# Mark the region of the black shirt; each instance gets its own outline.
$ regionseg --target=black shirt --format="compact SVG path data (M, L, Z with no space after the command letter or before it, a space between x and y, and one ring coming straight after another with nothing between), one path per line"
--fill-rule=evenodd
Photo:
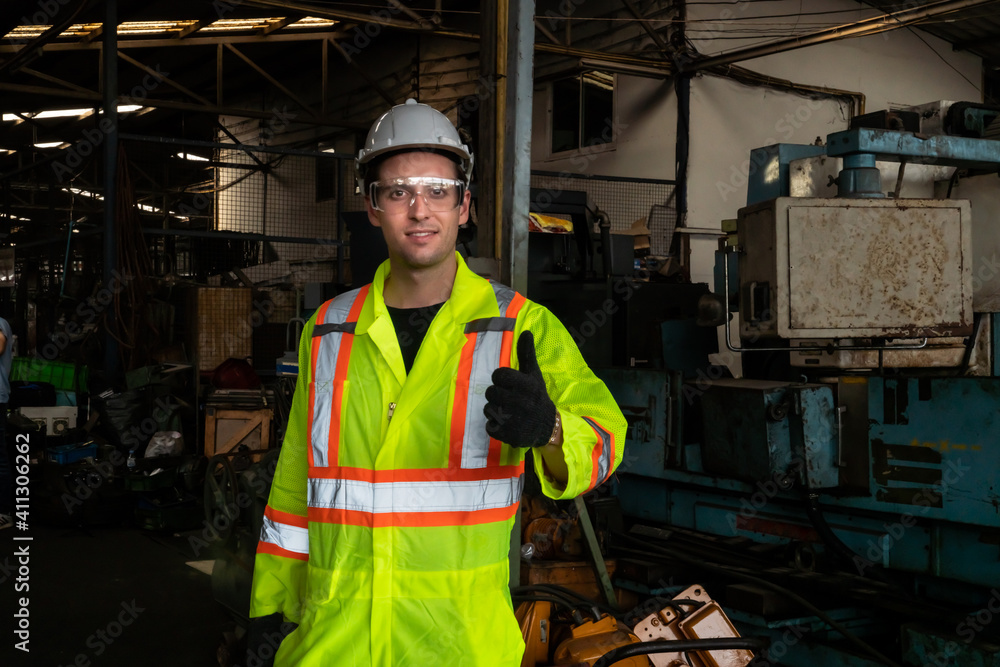
M392 320L399 344L406 372L410 372L419 348L432 321L444 302L430 306L417 308L397 308L386 306Z

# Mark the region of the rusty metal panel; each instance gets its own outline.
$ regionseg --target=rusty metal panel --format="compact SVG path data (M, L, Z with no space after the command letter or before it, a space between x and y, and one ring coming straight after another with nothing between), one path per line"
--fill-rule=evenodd
M960 335L970 333L973 319L971 280L971 212L967 201L949 200L840 200L776 199L778 332L781 337L896 336L904 337Z
M972 234L969 202L963 200L791 198L787 196L740 210L738 233L743 252L739 258L741 334L746 340L762 337L841 339L876 337L906 338L963 336L971 333L973 318Z

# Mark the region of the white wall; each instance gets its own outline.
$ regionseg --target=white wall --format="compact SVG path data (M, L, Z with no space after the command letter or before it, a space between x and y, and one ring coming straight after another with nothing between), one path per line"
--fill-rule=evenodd
M822 101L786 93L744 86L728 80L705 76L692 81L691 108L692 127L689 172L688 225L698 227L718 227L720 219L734 218L739 207L745 203L749 150L777 142L807 143L848 128L844 105L834 99ZM747 61L739 64L760 73L801 83L854 91L866 95L866 112L939 100L980 100L981 62L978 57L953 51L950 44L921 32L926 44L906 29L869 37L838 41ZM711 274L714 246L707 248L703 242L695 259L695 273L707 281ZM739 42L717 40L713 42L695 40L696 46L706 54L736 48ZM809 4L810 12L856 7L856 3L833 0ZM742 2L734 16L749 16L758 9ZM691 8L690 18L714 18L718 14L698 13L699 5ZM869 11L862 14L844 14L845 20L875 14ZM775 13L773 3L765 3L770 13Z
M746 177L750 149L778 142L807 144L848 127L848 113L842 101L818 100L770 89L750 87L713 76L697 76L691 85L691 140L688 179L688 226L718 228L721 219L733 218L746 199ZM921 32L919 38L905 29L874 36L828 43L738 63L751 70L804 85L829 87L864 93L868 112L944 99L980 101L981 59L952 49L950 44ZM676 100L667 82L619 76L617 106L622 129L614 149L595 154L587 166L589 173L618 176L674 178ZM847 23L879 13L850 0L820 0L808 3L808 11L801 2L737 3L723 6L689 5L689 36L702 54L711 55L765 40L758 36L752 40L718 39L725 32L752 27L779 37L785 29L819 29L818 21ZM574 171L572 159L552 160L547 155L548 95L535 91L533 169ZM692 278L697 281L711 281L715 240L697 242L693 259ZM791 25L780 25L777 19L744 20L753 16L832 10L859 10L823 16L804 16L790 19Z

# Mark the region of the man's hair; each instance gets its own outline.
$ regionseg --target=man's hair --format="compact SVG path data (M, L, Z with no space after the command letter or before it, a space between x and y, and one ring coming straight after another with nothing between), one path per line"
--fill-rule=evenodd
M446 157L454 163L456 171L455 179L465 182L465 177L461 169L461 161L458 155L448 151L426 148L408 148L379 155L366 165L364 181L364 190L363 195L367 196L370 190L371 183L380 180L380 172L382 164L391 157L406 153L433 153Z

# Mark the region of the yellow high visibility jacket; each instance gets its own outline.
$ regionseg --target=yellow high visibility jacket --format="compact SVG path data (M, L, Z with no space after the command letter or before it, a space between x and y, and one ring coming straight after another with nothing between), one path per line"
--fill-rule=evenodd
M550 396L561 414L569 479L564 487L545 475L540 454L532 449L545 493L554 498L573 498L605 481L622 459L626 422L607 388L587 367L569 333L549 311L507 288L474 275L457 253L458 269L452 293L430 324L408 376L382 292L390 265L382 264L372 284L341 295L323 305L305 327L299 351L299 374L288 426L268 502L255 564L250 616L278 613L300 625L280 644L275 667L519 666L524 646L513 613L508 587L510 534L520 498L526 450L497 442L485 433L484 393L497 366L518 367L515 342L522 331L533 331L537 358Z

